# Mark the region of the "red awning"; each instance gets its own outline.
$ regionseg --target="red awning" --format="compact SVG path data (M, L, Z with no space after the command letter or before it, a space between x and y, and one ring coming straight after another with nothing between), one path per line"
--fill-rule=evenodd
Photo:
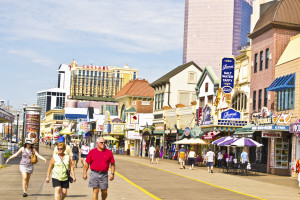
M202 137L203 140L214 140L217 135L221 133L220 132L216 132L215 131L211 132L208 132L204 135Z

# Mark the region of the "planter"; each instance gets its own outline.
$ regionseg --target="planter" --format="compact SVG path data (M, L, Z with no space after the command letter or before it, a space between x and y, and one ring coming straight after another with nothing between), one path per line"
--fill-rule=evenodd
M165 106L164 105L163 110L166 110L173 109L169 106Z
M184 106L186 105L180 104L176 104L176 108L186 107Z

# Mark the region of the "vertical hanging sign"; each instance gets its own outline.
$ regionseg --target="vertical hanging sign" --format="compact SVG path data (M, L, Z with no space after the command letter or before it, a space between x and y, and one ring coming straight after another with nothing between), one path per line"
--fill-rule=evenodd
M231 93L231 92L234 87L234 76L235 64L235 60L232 58L223 58L222 61L221 79L221 87L223 92L226 93Z

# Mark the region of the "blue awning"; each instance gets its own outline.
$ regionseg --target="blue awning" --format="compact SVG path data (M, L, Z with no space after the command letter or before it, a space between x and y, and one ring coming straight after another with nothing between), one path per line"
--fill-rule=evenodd
M267 89L267 91L278 91L287 89L292 88L296 87L295 86L295 73L294 73L292 74L291 74L284 76L276 78L272 83Z
M81 114L65 114L66 119L82 119L82 118L86 119L87 117L87 115Z

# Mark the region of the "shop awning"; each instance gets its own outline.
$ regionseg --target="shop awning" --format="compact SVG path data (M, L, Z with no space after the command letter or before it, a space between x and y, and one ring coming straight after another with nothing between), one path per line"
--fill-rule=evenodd
M87 117L87 115L83 114L65 114L66 119L82 119L82 118L86 119Z
M295 73L279 77L275 79L272 83L267 89L267 91L278 91L291 88L295 88Z
M135 107L133 107L125 111L125 113L136 113L136 111Z
M204 135L202 137L203 140L214 140L217 135L221 133L219 132L211 131L213 132L208 132Z

